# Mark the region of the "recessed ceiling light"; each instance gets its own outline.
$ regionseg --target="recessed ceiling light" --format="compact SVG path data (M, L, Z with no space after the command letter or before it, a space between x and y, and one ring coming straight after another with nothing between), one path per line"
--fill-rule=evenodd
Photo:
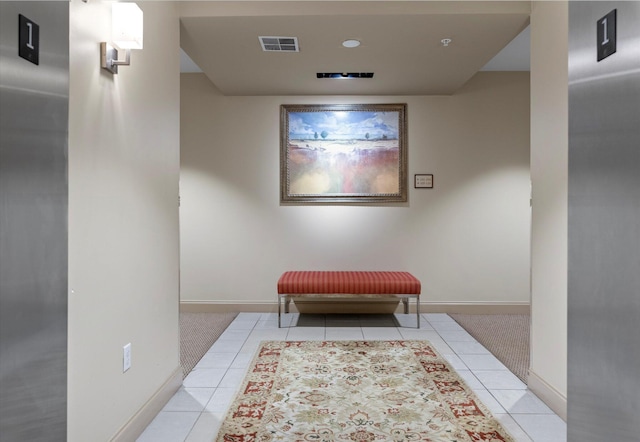
M452 40L451 38L445 38L441 40L441 42L444 47L448 47Z
M359 40L353 39L349 39L344 41L343 41L342 45L346 48L354 48L360 46L361 42Z

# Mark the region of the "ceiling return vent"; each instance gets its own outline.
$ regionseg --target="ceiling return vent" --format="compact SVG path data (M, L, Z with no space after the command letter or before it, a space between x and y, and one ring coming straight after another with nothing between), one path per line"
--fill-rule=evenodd
M299 52L298 40L297 37L288 37L266 36L260 36L259 39L263 51L268 52Z
M338 73L316 73L318 79L324 78L335 79L340 79L361 78L373 78L374 73L370 72L360 72Z

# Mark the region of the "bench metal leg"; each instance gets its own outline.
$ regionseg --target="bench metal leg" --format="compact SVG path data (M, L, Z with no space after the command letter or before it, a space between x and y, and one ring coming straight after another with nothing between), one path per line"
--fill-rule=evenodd
M416 302L416 328L419 329L420 327L420 300L419 296L415 295L406 295L401 298L404 308L404 314L409 314L409 298L415 298Z
M279 293L278 298L278 328L282 328L282 326L281 319L283 306L282 299L284 296L284 313L286 314L290 313L290 307L291 297L288 295L280 295Z
M281 328L281 297L282 296L278 295L278 328Z

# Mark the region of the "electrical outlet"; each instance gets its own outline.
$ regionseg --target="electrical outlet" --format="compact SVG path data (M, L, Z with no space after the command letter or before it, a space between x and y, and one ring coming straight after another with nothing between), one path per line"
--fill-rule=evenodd
M131 343L127 343L123 348L123 373L130 369L132 361L131 360Z

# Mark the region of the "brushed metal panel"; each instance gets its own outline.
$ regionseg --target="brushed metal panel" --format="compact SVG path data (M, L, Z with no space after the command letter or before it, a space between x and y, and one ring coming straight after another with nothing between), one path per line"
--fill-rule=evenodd
M68 204L67 167L69 55L69 2L0 2L0 373L0 441L66 441L67 373L67 210ZM40 26L40 65L35 65L18 57L18 14L25 15Z
M637 441L640 437L640 68L640 2L569 2L569 175L568 358L568 440L584 442L621 441ZM596 21L617 7L617 52L600 62L596 61Z

